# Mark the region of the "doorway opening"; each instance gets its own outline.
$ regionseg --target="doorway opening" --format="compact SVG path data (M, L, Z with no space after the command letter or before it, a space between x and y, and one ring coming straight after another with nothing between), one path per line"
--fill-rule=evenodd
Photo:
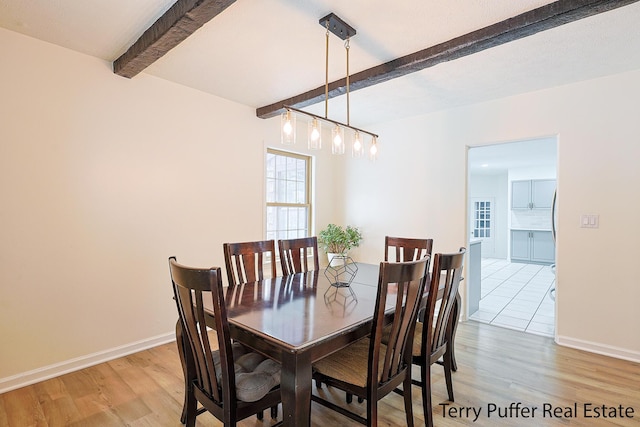
M555 236L552 216L557 174L557 137L548 137L469 148L468 157L468 196L469 252L470 280L468 284L468 319L550 337L555 336Z

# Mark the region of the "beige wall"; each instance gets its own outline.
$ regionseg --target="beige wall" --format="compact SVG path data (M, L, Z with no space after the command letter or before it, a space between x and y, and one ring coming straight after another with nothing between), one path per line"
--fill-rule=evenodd
M640 258L638 215L640 211L640 125L637 102L640 97L640 70L618 75L498 100L481 104L378 125L374 128L380 135L380 160L374 165L352 161L348 166L346 198L349 202L346 214L347 221L364 227L365 241L357 255L364 260L375 262L380 259L385 234L434 237L434 251L453 251L466 244L468 234L466 216L466 147L555 135L558 135L558 192L559 196L557 258L557 341L563 344L640 361L640 311L637 306L640 299L636 264ZM600 214L599 229L579 229L580 214Z
M279 118L267 121L256 118L254 109L143 74L129 80L112 74L109 63L0 29L0 224L0 348L0 390L170 339L177 316L170 288L167 258L174 254L185 264L201 266L223 265L222 244L226 241L258 240L264 237L264 158L267 145L279 145ZM333 202L333 185L317 188L318 224L334 221L341 211ZM316 171L320 182L331 184L338 167L326 151L316 153Z

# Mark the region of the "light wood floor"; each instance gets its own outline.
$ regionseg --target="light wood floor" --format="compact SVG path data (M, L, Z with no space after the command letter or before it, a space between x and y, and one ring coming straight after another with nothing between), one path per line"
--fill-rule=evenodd
M471 412L455 419L443 413L442 403L447 402L442 368L436 365L432 368L433 380L434 421L436 426L472 425L477 426L640 426L640 364L614 359L557 346L552 339L467 321L459 326L457 340L457 355L459 367L453 378L456 401L447 408L480 408L481 413L476 422ZM176 346L171 343L0 395L0 426L180 426L179 418L183 396L182 376ZM379 403L379 426L406 426L402 397L392 393ZM312 407L312 422L315 427L360 425L314 403ZM515 411L500 418L497 411L488 417L488 406L506 408L521 401L520 407L537 407L532 418L524 418ZM585 403L616 408L617 418L585 418L583 412ZM419 389L413 387L414 417L416 426L424 425ZM207 413L198 417L198 426L217 426L222 425ZM543 412L545 403L572 417L554 418ZM241 426L270 426L269 417L265 412L265 422L258 422L254 416L242 422ZM337 402L344 403L344 393L324 387L320 393L333 395ZM620 418L619 405L634 408L633 418ZM354 402L351 407L365 407ZM572 413L575 403L579 413Z

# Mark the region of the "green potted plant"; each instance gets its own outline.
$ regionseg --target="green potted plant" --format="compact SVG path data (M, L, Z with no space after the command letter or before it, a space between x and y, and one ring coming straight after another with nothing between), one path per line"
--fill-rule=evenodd
M330 224L318 233L318 241L324 251L327 255L329 261L333 264L332 259L339 257L344 258L349 250L360 245L362 238L362 234L357 227L347 226L344 228L338 225Z

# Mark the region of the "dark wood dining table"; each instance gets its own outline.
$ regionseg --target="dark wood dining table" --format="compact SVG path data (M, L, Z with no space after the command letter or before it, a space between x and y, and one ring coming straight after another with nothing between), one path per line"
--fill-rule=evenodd
M358 271L350 286L341 288L332 286L323 269L228 287L224 296L232 339L282 362L281 385L283 426L310 426L310 416L312 385L312 363L346 346L370 333L377 291L378 266L358 263ZM391 315L395 298L389 298L388 307Z
M283 425L301 427L310 425L312 382L312 363L370 334L376 298L379 265L357 263L358 269L350 287L333 287L324 270L307 272L228 287L224 296L232 338L279 361L282 365L281 382ZM389 316L393 315L395 298L391 290L387 302ZM212 312L208 312L207 325L213 327Z

